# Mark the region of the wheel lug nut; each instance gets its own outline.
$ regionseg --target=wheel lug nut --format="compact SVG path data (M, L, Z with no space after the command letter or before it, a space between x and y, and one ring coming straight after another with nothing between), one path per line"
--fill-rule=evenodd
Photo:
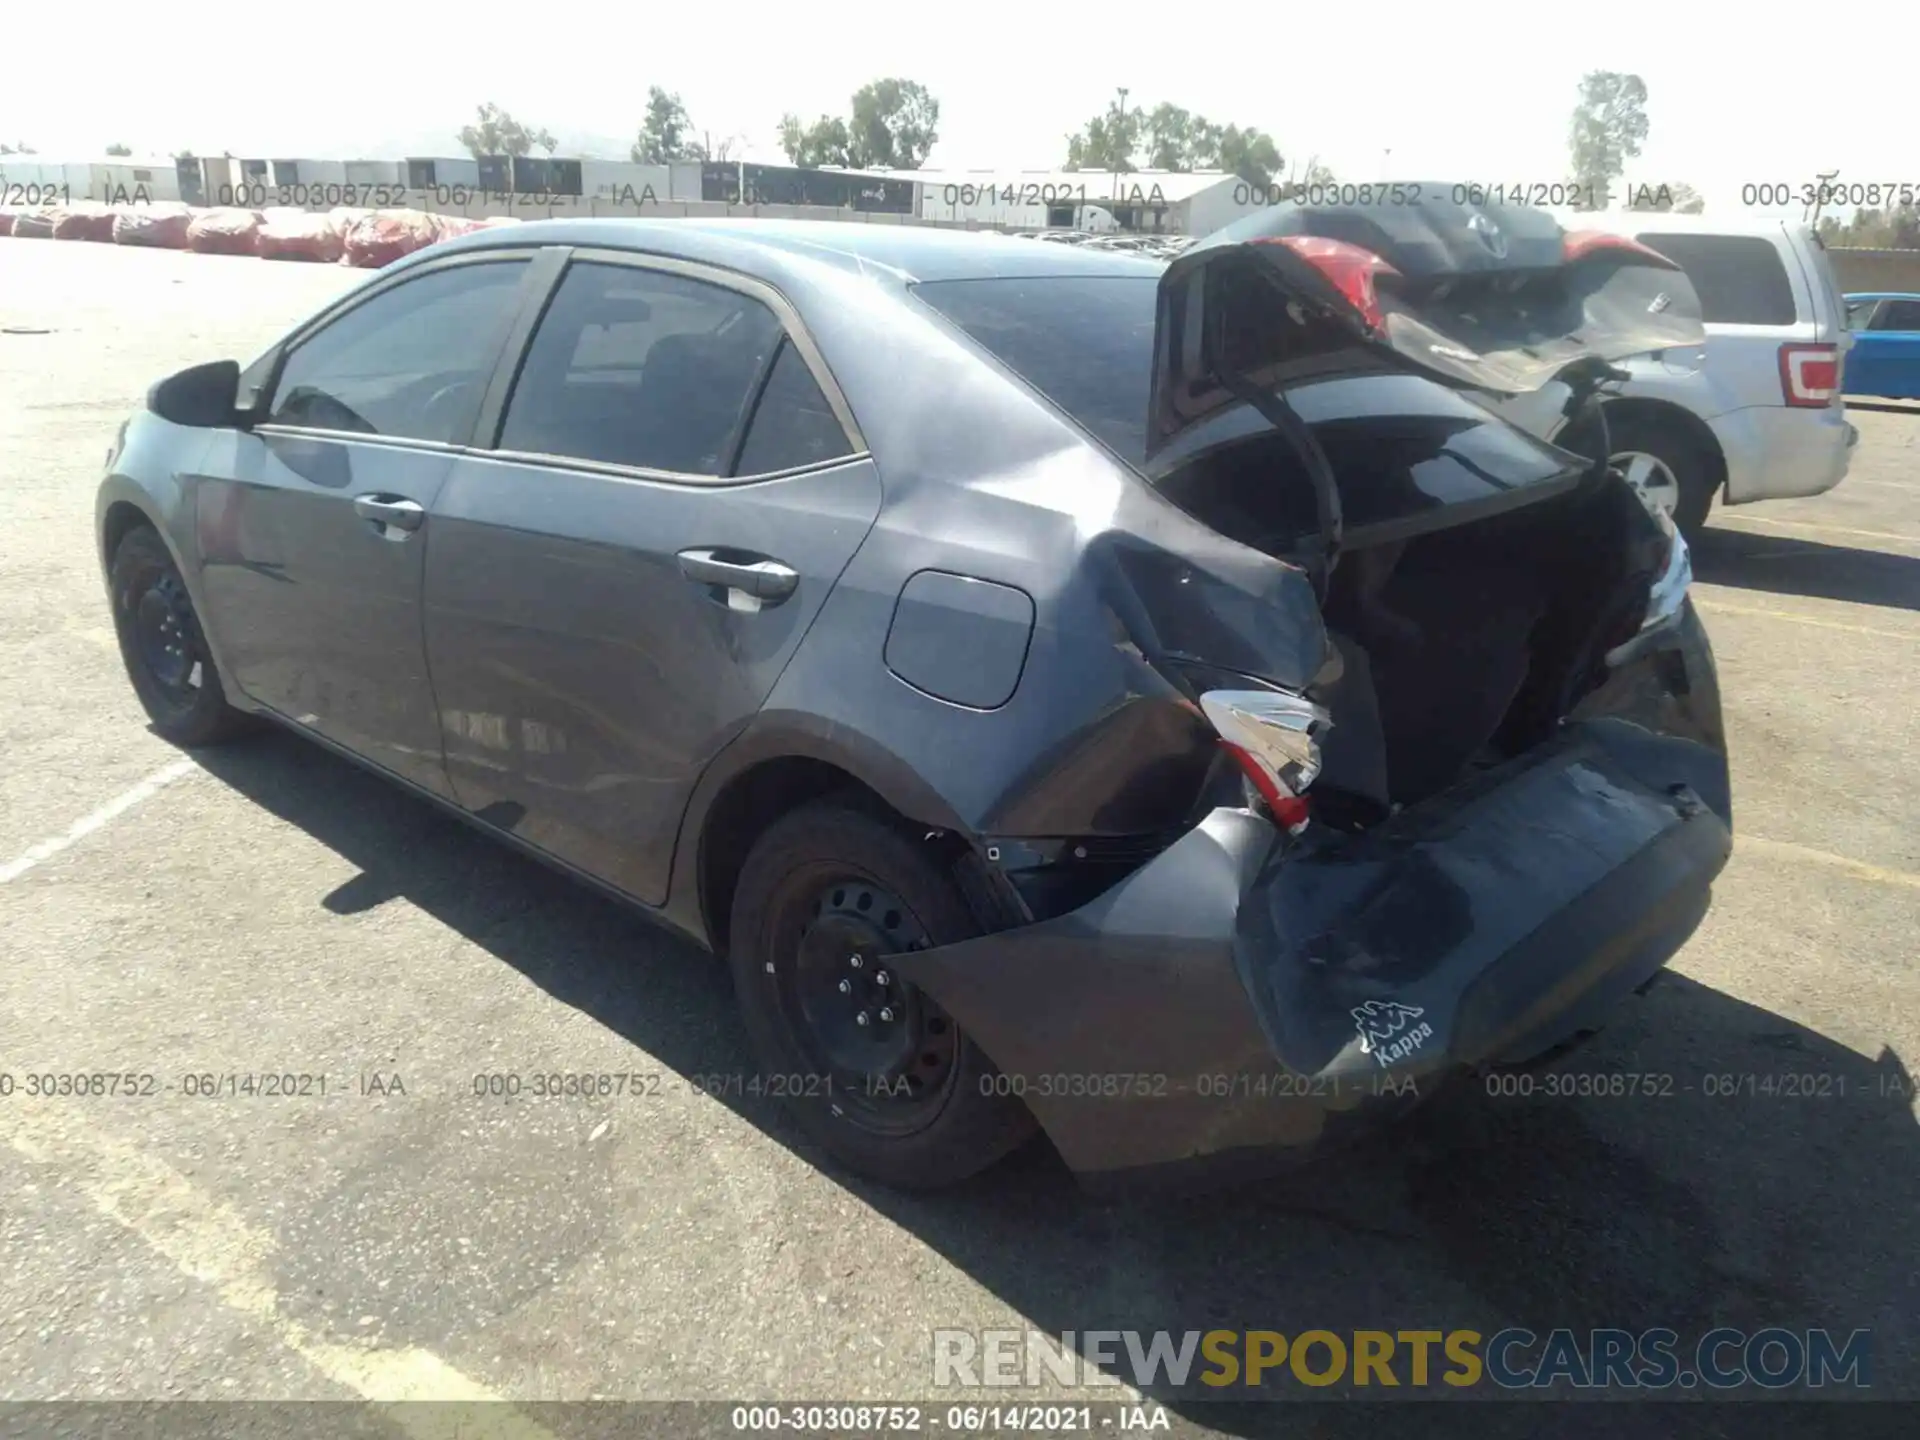
M888 972L881 970L876 972L874 979L878 985L885 986L890 983L890 978Z
M838 986L839 992L843 994L849 994L852 988L850 981L843 979Z
M849 955L849 962L850 967L856 970L862 968L863 962L862 957L857 954Z
M870 1024L869 1013L863 1010L856 1015L856 1023L860 1026L864 1027Z
M894 1013L890 1007L882 1007L879 1012L879 1017L882 1022L891 1022L894 1018Z

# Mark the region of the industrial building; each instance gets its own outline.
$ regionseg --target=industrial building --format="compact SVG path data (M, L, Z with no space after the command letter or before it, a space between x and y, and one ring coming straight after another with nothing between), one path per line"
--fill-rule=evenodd
M696 161L651 165L623 161L544 156L414 157L397 160L238 157L106 158L75 163L9 155L0 161L0 183L12 203L184 201L191 204L326 209L336 206L413 207L451 213L650 214L724 213L746 206L758 213L877 219L982 228L1116 230L1150 234L1203 235L1278 198L1278 186L1258 188L1227 172L992 171L988 170L884 171Z

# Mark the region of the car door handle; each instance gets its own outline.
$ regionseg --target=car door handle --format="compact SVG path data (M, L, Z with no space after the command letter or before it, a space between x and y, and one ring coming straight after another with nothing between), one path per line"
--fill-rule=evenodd
M373 494L356 497L353 502L356 513L367 520L404 531L414 531L421 527L425 517L425 510L419 503L398 496Z
M795 570L774 559L730 549L696 548L679 552L678 559L682 574L691 581L740 592L759 601L777 603L791 596L797 588L799 577Z

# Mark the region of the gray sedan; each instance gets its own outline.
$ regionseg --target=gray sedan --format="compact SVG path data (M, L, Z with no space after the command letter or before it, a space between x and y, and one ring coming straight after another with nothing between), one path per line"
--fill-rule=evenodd
M609 221L537 223L436 245L379 273L248 365L218 360L163 380L121 432L98 497L98 544L128 674L158 733L188 747L221 741L264 719L293 728L688 934L728 958L761 1076L838 1162L895 1184L942 1185L984 1168L1040 1129L1083 1176L1264 1164L1404 1108L1425 1081L1462 1068L1523 1063L1583 1036L1660 969L1698 923L1730 844L1727 776L1710 651L1686 598L1686 549L1608 468L1516 430L1475 397L1475 382L1521 384L1519 355L1376 300L1368 267L1313 243L1198 246L1169 267L1117 254L894 226ZM1554 347L1532 384L1605 371ZM1681 325L1677 306L1615 308Z

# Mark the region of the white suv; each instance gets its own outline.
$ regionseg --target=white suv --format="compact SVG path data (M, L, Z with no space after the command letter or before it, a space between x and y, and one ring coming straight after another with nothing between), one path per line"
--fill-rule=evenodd
M1631 236L1682 265L1700 297L1707 338L1704 349L1668 352L1622 365L1633 375L1607 410L1611 452L1650 508L1669 513L1684 533L1697 532L1717 491L1727 504L1818 494L1836 486L1846 474L1858 432L1845 418L1839 374L1850 342L1842 300L1823 246L1810 226L1798 222L1629 212L1574 219L1572 226L1600 228Z

